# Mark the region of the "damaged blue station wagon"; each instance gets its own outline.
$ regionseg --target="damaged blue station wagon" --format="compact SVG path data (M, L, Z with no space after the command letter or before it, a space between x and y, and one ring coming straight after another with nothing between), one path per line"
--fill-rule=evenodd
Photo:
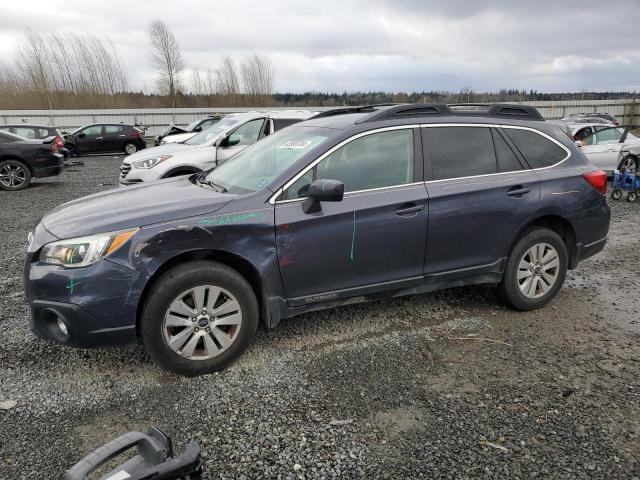
M594 168L558 126L546 123L534 108L516 105L477 107L430 104L374 106L333 110L272 134L212 171L99 193L62 205L46 215L30 235L24 278L31 311L31 328L39 336L71 346L94 347L142 342L152 358L165 368L181 374L197 375L225 368L248 347L261 320L268 327L302 312L387 296L397 296L468 284L495 283L510 306L522 310L541 308L560 290L567 269L604 248L611 214L606 201L606 174Z

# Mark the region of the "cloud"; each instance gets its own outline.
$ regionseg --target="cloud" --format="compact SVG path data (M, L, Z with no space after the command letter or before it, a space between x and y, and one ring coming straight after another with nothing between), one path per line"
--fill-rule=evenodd
M0 58L9 59L16 55L16 46L25 27L40 31L91 33L113 40L126 66L131 85L136 89L151 88L153 76L147 53L147 24L156 17L165 21L179 39L189 69L215 70L226 53L238 60L254 52L270 55L275 66L277 91L432 90L458 90L469 85L476 91L516 88L545 91L614 90L640 90L640 50L623 32L635 32L640 24L640 8L635 0L621 0L605 3L593 0L539 1L415 0L367 0L308 2L292 0L213 2L190 0L153 2L153 7L139 7L123 0L107 2L85 2L81 8L68 9L68 2L45 0L0 5Z

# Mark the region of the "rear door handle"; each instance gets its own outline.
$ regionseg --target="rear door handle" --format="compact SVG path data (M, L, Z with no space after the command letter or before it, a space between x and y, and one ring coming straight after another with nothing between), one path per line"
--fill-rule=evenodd
M103 139L103 137L97 137L94 139L98 140Z
M403 216L404 216L416 213L421 211L425 209L424 205L418 205L414 203L410 203L412 204L406 204L404 205L400 208L395 211L396 215Z
M526 187L518 186L516 186L507 191L507 195L515 197L519 197L524 195L530 192L530 188Z

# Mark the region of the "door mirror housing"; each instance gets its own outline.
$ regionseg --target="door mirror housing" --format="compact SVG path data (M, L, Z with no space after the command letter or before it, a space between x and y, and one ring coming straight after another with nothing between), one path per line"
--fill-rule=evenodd
M78 136L78 138L85 138L86 136L86 134L84 133L80 133Z
M200 132L202 131L202 127L200 126L197 127L192 131L196 132Z
M311 183L308 190L308 195L302 205L302 208L305 213L315 213L320 211L320 202L326 201L331 202L338 202L343 200L344 194L344 183L337 180L325 179L317 180Z
M575 144L577 147L581 147L583 146L583 142L579 140L577 140L576 139Z

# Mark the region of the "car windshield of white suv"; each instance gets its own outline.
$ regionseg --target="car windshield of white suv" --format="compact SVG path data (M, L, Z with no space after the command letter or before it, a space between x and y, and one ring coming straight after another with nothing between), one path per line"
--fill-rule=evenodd
M212 126L200 132L181 143L188 145L203 145L215 139L222 133L228 130L240 122L237 118L229 117L228 118L224 118L216 123Z
M213 187L226 192L235 193L249 193L261 189L282 173L308 152L325 141L336 133L334 129L315 127L290 126L248 147L242 152L213 170L203 179L203 183L207 183Z

